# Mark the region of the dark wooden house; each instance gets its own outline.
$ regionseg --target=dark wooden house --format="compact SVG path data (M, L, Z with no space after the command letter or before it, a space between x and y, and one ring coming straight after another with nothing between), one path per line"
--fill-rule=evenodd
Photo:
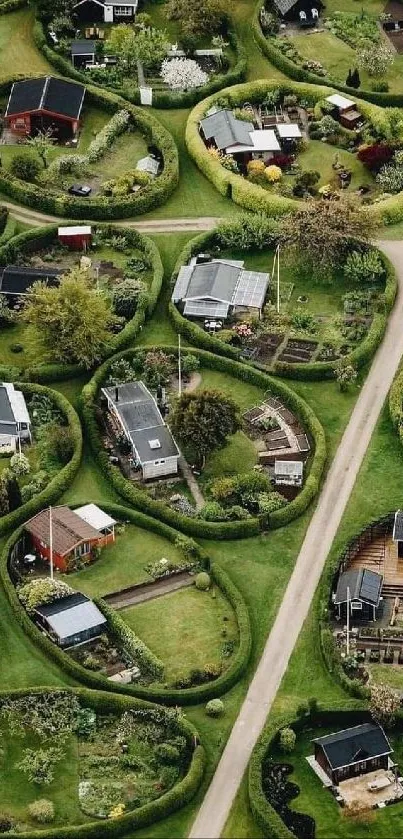
M102 634L107 628L107 620L98 607L87 597L79 592L75 592L51 603L40 605L35 609L35 620L49 635L57 645L64 648L84 643Z
M350 611L350 616L353 621L366 622L376 620L381 597L383 578L381 574L365 568L355 568L342 572L339 576L333 601L337 617L345 621L348 607Z
M381 768L387 769L392 749L382 727L375 723L370 722L314 739L315 759L334 785L349 778L365 774Z
M395 513L394 525L393 530L393 541L397 544L397 548L398 554L399 559L403 559L403 511L399 510Z
M5 124L13 133L23 136L33 136L40 131L50 130L55 140L63 143L74 138L77 134L80 126L80 120L85 94L85 88L82 84L48 76L39 78L31 78L13 83L4 117Z
M79 0L73 7L73 11L77 19L82 22L93 23L97 22L114 23L129 23L133 21L137 12L138 0L104 0Z
M320 13L323 8L323 3L319 0L273 0L273 5L275 12L279 15L282 20L291 22L297 21L304 25L314 25L318 20Z
M24 298L35 282L42 282L49 286L57 286L63 273L63 269L53 268L46 266L42 268L33 268L29 266L7 266L0 269L0 294L6 298L8 305L12 308L20 301L21 297Z

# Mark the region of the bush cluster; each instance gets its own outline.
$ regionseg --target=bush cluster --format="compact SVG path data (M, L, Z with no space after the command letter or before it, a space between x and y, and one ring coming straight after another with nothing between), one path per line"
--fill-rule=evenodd
M109 220L125 218L144 213L165 203L177 186L179 176L178 153L175 143L170 133L162 125L151 112L134 106L115 94L92 86L86 86L86 103L115 114L124 110L129 113L131 122L144 136L149 144L159 148L163 158L163 170L159 176L137 193L119 198L98 197L87 199L74 197L67 194L54 195L48 192L45 187L23 181L4 169L0 169L0 187L2 192L20 203L38 210L73 219L86 219ZM11 78L0 85L2 91L7 91L15 79Z

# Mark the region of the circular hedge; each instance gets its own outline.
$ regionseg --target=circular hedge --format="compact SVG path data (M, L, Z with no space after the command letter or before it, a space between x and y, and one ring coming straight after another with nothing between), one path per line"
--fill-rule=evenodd
M162 109L179 108L188 108L207 96L216 92L227 86L241 82L246 76L247 63L244 50L234 32L230 31L227 36L230 44L236 55L236 63L225 73L216 74L214 79L201 87L187 91L153 90L153 107ZM34 24L33 34L34 42L50 64L64 77L76 80L87 84L88 76L73 66L69 61L54 50L47 41L43 24L38 18ZM130 102L136 105L141 105L139 88L133 85L133 93L123 92L107 84L98 86L117 95L122 95ZM20 0L9 0L9 2L20 2Z
M124 477L120 470L110 464L108 455L104 448L95 415L96 399L111 366L115 361L123 358L129 360L136 356L138 350L130 349L111 358L98 369L89 383L84 386L82 394L83 409L82 414L88 440L98 465L117 493L133 506L190 535L201 538L224 539L238 539L256 535L264 528L274 529L285 525L304 512L318 492L326 458L326 444L324 430L310 406L284 383L252 367L206 351L192 348L191 352L199 359L202 366L221 371L279 396L290 409L295 411L306 431L314 442L314 452L309 474L299 495L290 503L261 520L256 518L226 522L209 522L198 520L174 511L163 502L152 499L140 488ZM177 347L160 346L147 348L151 350L161 350L172 355L177 354Z
M147 317L152 315L161 290L163 278L163 267L160 255L157 247L152 240L137 231L133 228L115 227L104 225L97 225L100 229L112 235L124 235L128 240L129 245L142 251L151 265L153 276L150 286L140 295L136 311L132 319L128 321L121 332L111 336L104 358L132 343L141 329ZM13 264L20 254L29 254L40 248L51 245L57 238L58 225L48 225L43 227L33 228L12 238L3 245L0 240L0 264L4 265ZM0 365L0 374L5 378L21 378L43 382L52 381L68 378L85 373L84 368L79 365L50 363L44 363L22 369L17 366L9 367Z
M51 213L71 219L81 219L106 220L121 219L142 214L164 204L174 191L178 183L179 177L178 151L172 136L150 111L133 105L115 94L94 86L87 85L85 103L102 109L111 114L123 109L128 111L135 126L145 137L148 143L158 148L162 155L164 164L161 174L135 194L121 197L78 198L62 192L57 195L48 194L46 187L20 180L4 169L0 169L0 191L19 203L43 212ZM9 77L0 83L0 95L8 94L12 82L26 77Z
M206 701L227 692L239 679L245 670L251 653L252 641L248 609L241 594L224 570L218 565L210 566L208 557L196 543L190 540L193 550L199 557L202 564L208 568L212 579L228 600L236 615L239 635L239 645L232 657L229 667L214 681L186 689L180 689L135 685L125 685L111 682L104 676L87 669L69 657L62 649L57 646L32 622L19 600L9 574L8 564L10 551L23 530L23 524L12 535L5 546L0 559L0 576L14 615L17 621L31 639L71 677L89 687L133 696L167 705L191 705ZM102 508L107 512L117 518L123 519L174 542L180 534L175 530L157 519L119 505L101 502Z
M252 27L254 38L263 53L273 65L290 78L296 81L330 85L334 88L356 98L356 90L336 81L327 76L320 76L299 66L277 49L274 41L266 38L261 28L260 21L260 10L262 6L262 0L258 0L252 19ZM403 107L403 94L383 93L360 89L360 96L369 102L385 107Z
M210 108L225 101L229 108L239 107L246 101L252 103L262 102L270 91L279 90L282 95L294 94L304 98L313 107L335 92L334 88L304 83L300 84L291 81L273 80L260 80L224 89L218 94L209 97L194 107L189 116L186 128L186 142L189 153L199 168L221 194L248 210L255 212L261 211L272 217L280 216L295 211L302 203L296 199L270 193L260 186L249 182L242 176L229 171L210 155L199 133L199 123ZM393 224L403 218L403 192L376 203L365 207L379 223ZM358 109L378 133L388 136L389 129L386 116L382 108L354 96Z
M111 839L115 837L126 836L127 832L151 825L165 818L190 802L201 785L205 768L205 750L199 743L198 733L195 727L184 717L179 717L178 724L181 734L186 740L189 757L187 773L169 790L154 800L134 810L117 817L94 821L67 827L46 827L36 830L18 831L18 836L22 839L79 839ZM119 695L89 689L63 687L63 693L74 695L94 711L106 714L121 714L134 708L152 712L157 707L150 703ZM0 699L13 699L34 694L41 694L45 691L52 692L52 688L38 688L34 687L8 692L0 692Z
M383 337L387 324L387 318L393 307L398 287L396 273L391 263L382 251L377 251L385 269L385 288L367 334L363 340L342 359L358 368L365 365L373 356ZM182 315L174 303L170 302L169 313L176 331L181 333L192 344L235 360L240 360L240 350L221 341L218 337L205 332L203 328ZM304 380L321 380L335 377L335 361L317 361L294 364L276 361L269 374ZM181 267L189 262L192 256L215 248L222 249L223 245L219 227L214 231L201 234L188 242L179 255L173 273L173 281L175 281ZM257 361L248 363L263 371L267 369ZM236 220L233 227L236 228Z
M74 442L74 452L70 462L63 467L42 491L13 511L0 518L0 536L6 533L11 529L34 515L43 508L54 503L71 484L80 466L82 451L82 430L78 415L68 400L59 392L38 384L15 382L16 386L26 395L37 393L48 396L66 419Z

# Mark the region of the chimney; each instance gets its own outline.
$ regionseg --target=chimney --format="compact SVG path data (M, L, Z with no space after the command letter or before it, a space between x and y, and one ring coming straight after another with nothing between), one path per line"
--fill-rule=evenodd
M119 391L118 386L115 386L115 402L118 402L119 400Z

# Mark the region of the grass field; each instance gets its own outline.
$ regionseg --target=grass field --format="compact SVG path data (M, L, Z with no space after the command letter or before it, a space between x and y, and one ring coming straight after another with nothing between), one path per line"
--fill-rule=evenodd
M89 567L62 577L68 584L91 597L98 597L146 581L152 582L152 578L145 570L146 565L157 561L164 557L174 562L180 560L182 556L172 543L156 534L137 527L131 524L125 524L123 533L116 533L115 542L102 549L100 558Z
M304 34L299 34L292 37L292 42L298 51L305 59L314 60L321 62L328 75L341 82L345 83L349 69L353 69L357 65L356 50L330 32L325 31L312 34L308 36ZM402 92L403 55L396 54L394 62L385 77L389 85L390 92L397 93ZM360 69L361 88L370 90L373 80L365 71ZM337 3L337 10L360 12L358 7L350 3L350 9L342 9L341 4ZM361 95L357 90L357 96Z
M40 75L50 73L52 69L45 59L38 51L33 43L32 36L32 28L34 20L34 8L21 10L1 16L0 25L0 79L4 79L16 72L29 75Z
M200 592L193 586L121 611L120 616L163 662L165 666L165 680L169 682L189 674L192 669L197 668L203 669L207 663L217 665L223 661L221 653L223 644L226 640L237 639L237 629L236 618L230 605L217 587L205 592Z

